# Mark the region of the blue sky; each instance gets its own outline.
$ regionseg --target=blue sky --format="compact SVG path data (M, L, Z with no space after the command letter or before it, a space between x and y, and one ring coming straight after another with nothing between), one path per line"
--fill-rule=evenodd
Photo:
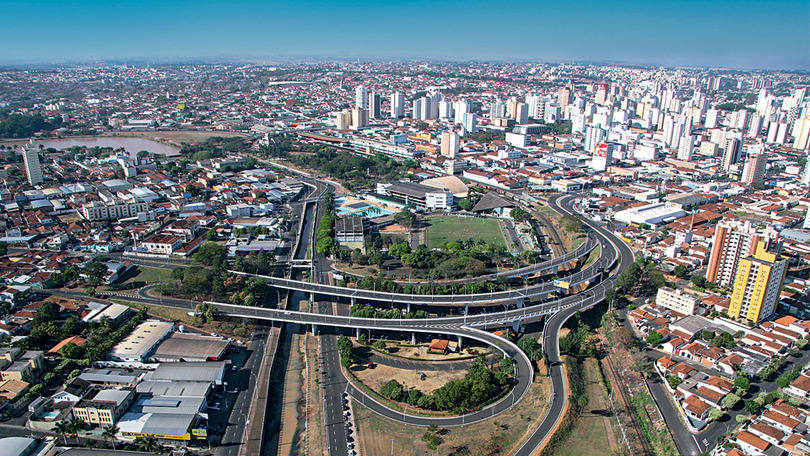
M222 57L228 58L309 56L348 57L428 57L442 59L523 59L561 61L582 60L743 68L810 69L810 4L807 0L599 1L582 0L534 1L334 1L178 1L0 0L0 63L41 62L100 59Z

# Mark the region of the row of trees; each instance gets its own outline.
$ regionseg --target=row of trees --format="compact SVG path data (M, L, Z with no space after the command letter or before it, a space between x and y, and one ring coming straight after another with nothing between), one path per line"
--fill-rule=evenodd
M350 310L352 317L386 319L395 319L403 317L401 310L394 308L387 311L382 311L370 305L353 305ZM418 310L405 313L403 318L410 319L425 319L429 316L427 312L423 310Z

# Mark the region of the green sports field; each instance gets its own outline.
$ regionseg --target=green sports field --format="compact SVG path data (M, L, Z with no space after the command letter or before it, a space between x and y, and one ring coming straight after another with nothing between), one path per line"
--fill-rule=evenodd
M494 245L499 244L505 246L506 244L500 228L498 220L485 218L476 218L445 216L436 216L427 218L426 222L429 226L426 229L427 246L430 248L437 248L448 242L466 240L471 238L475 240L483 239L485 241Z

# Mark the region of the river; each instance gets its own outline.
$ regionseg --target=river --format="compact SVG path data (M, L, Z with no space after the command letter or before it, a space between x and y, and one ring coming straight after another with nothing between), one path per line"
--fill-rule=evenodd
M77 137L75 138L67 138L35 140L35 144L41 144L46 148L65 149L73 146L100 147L110 147L114 149L124 148L130 156L134 158L140 150L145 150L151 153L167 156L179 156L178 150L172 146L147 139L132 137Z

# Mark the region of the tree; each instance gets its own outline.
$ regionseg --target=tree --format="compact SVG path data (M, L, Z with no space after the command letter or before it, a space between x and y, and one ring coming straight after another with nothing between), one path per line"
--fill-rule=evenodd
M62 436L64 444L67 445L67 439L66 441L67 436L71 431L71 427L68 421L63 420L56 423L53 429L56 434Z
M406 254L411 253L411 249L408 242L400 242L390 246L388 252L391 256L399 258Z
M519 340L517 344L519 348L524 351L529 358L535 361L541 360L543 354L541 345L536 338L528 336L524 336Z
M156 439L151 436L146 436L144 437L137 437L134 442L139 451L148 452L156 452L160 449Z
M407 228L411 228L417 223L417 217L409 208L405 208L398 213L394 215L394 219L395 223L399 224Z
M94 260L86 264L84 268L84 272L87 277L88 281L91 286L97 286L101 284L104 278L108 271L108 269L106 265L97 259Z
M748 391L751 385L750 379L746 376L742 375L737 377L736 377L734 381L734 385L741 390L741 391L746 392Z
M722 399L721 404L724 408L728 409L732 409L739 401L740 397L735 394L731 393L729 394L728 394Z
M111 440L113 445L113 450L117 449L116 448L116 436L119 431L119 428L113 424L111 424L104 427L102 432L102 436L105 440Z
M653 370L653 366L651 361L645 358L632 364L631 369L637 372L642 374L645 378L649 378L652 374Z
M368 341L368 338L365 333L361 333L359 337L357 339L358 343L362 345L367 345Z
M400 401L404 396L404 388L398 381L394 380L390 380L380 388L380 393L382 396L395 401Z
M217 233L215 229L210 229L206 234L206 239L209 241L216 241L218 237Z
M708 411L708 418L714 421L718 420L719 419L723 416L723 412L720 409L713 407Z
M762 407L762 405L755 400L749 400L747 401L746 401L744 406L746 411L750 414L754 415L759 413L759 411Z
M525 210L519 207L516 207L510 210L510 215L514 220L523 221L528 221L531 217L529 213Z
M679 265L675 267L673 271L673 275L683 279L689 277L689 270L683 265Z
M663 340L663 336L657 331L650 331L646 338L646 342L654 347L659 345Z
M702 288L706 288L707 284L707 280L706 280L705 276L698 274L693 274L691 277L691 282L696 286Z
M61 348L61 353L65 358L72 359L79 359L83 357L84 353L84 348L72 342L69 342Z
M671 375L667 377L667 381L671 389L675 390L683 381L681 378L676 375Z
M193 259L207 266L220 266L224 265L226 254L225 247L210 241L206 241L199 247L198 251L194 254Z

